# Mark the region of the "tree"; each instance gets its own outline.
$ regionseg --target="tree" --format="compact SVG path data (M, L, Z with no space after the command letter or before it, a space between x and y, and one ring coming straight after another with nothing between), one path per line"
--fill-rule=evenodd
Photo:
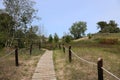
M26 37L31 44L33 41L33 39L37 38L38 36L37 37L36 33L38 30L38 26L31 26L26 33Z
M1 15L0 13L0 41L4 41L2 42L1 43L5 45L5 43L7 47L8 42L8 40L9 42L13 34L14 29L14 25L15 21L14 23L13 18L6 13L2 13Z
M31 23L35 17L35 12L37 11L33 8L34 2L33 0L3 0L3 1L5 8L6 12L11 16L12 16L14 22L15 22L14 26L14 30L11 42L12 45L14 39L17 38L18 38L19 34L17 34L17 32L19 29L24 31L25 36L24 34L25 38L26 37L26 33L28 29L27 30L28 27L27 26L31 24ZM19 41L18 42L19 44Z
M19 28L20 30L20 26L22 29L23 27L26 33L27 28L27 24L31 23L34 17L35 17L34 14L36 10L33 8L34 2L31 0L3 0L4 2L5 8L7 12L11 17L12 15L13 21L14 19L15 24L14 28L16 32Z
M96 27L100 28L100 31L98 32L103 33L116 33L120 32L120 29L116 26L118 26L117 22L116 24L114 20L110 20L109 23L105 22L106 21L101 21L97 23L98 26Z
M50 33L48 40L49 43L52 43L53 42L53 38L51 34Z
M87 28L86 22L80 21L78 22L73 23L73 24L70 29L69 29L71 34L73 35L75 39L81 38L85 33L86 29L87 30L86 26Z
M97 25L98 29L100 29L99 33L100 32L104 32L105 27L107 26L107 22L103 21L101 21L97 23L98 27Z
M5 36L9 35L9 37L12 33L14 24L13 18L6 13L2 13L1 15L0 13L0 24L1 28L0 26L0 31L6 33L4 34L8 34Z
M54 36L54 42L57 43L58 43L59 39L58 35L55 33Z
M112 33L116 33L120 32L120 28L118 28L118 24L113 20L110 20L108 24L108 25L110 28L109 32Z

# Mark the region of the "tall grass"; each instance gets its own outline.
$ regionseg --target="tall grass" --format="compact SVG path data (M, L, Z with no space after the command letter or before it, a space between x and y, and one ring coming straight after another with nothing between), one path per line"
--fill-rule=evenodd
M70 45L72 46L72 49L78 56L91 62L93 62L97 64L97 61L100 56L103 60L103 67L104 67L109 71L116 75L116 76L120 77L120 53L119 49L120 51L120 45L118 44L116 44L112 45L114 44L109 45L105 44L101 44L96 41L91 39L92 40L82 40L84 41L73 42L69 44L67 44L67 46ZM59 65L63 63L66 65L60 70L64 70L65 74L64 72L64 80L98 80L97 77L97 66L92 65L80 60L81 59L76 58L73 54L72 56L72 60L73 59L72 63L68 63L68 58L69 57L64 58L67 59L66 61L62 61L61 63L57 63L57 65ZM116 79L105 72L104 73L104 80L114 80ZM61 52L57 50L57 52L55 49L55 52L56 56L57 56L58 56L58 52L62 54L64 53L62 52ZM66 56L67 55L68 57L68 52L67 51L64 55ZM59 69L60 68L56 67L58 70L59 72ZM58 58L56 57L55 62ZM60 79L58 80L63 80L61 79ZM59 75L58 76L59 78Z
M94 39L99 38L107 38L105 37L110 38L116 38L120 40L120 33L96 33L98 34L94 34L92 38Z

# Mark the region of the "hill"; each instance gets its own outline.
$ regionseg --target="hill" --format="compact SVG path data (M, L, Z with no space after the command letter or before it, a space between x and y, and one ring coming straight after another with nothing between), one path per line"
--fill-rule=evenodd
M98 80L97 73L97 66L93 64L97 64L98 57L103 59L103 67L114 74L115 75L120 78L120 50L119 40L118 43L114 44L104 44L100 43L98 39L109 38L116 39L117 37L118 41L120 38L119 34L118 33L116 34L112 33L114 34L94 34L92 38L90 39L79 39L74 41L69 44L66 44L67 49L70 44L72 47L72 51L75 53L72 53L72 62L70 63L69 64L68 51L66 48L66 53L62 53L64 52L61 50L54 50L55 70L56 69L57 76L59 80L91 80ZM104 79L109 80L117 80L109 74L104 71ZM78 57L74 56L77 55ZM81 58L78 58L79 57Z

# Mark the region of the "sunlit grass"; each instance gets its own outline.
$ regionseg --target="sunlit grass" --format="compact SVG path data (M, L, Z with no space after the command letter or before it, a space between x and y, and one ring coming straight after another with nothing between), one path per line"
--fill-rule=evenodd
M32 55L29 54L29 50L24 49L22 50L18 50L18 53L19 57L18 55L19 61L19 67L16 67L15 64L15 58L14 53L13 53L5 58L1 61L0 62L0 80L19 80L23 79L26 80L30 80L35 69L38 61L41 56L44 52L44 50L34 49L33 48ZM3 57L5 55L2 53L0 53Z
M94 63L97 64L97 61L99 57L103 59L103 67L107 69L108 71L112 72L112 73L120 78L120 55L119 51L120 49L120 45L118 44L113 45L109 45L101 44L93 40L87 40L83 41L73 42L70 44L67 44L67 46L68 48L68 45L71 45L72 47L72 49L75 53L76 54L80 57L84 59ZM73 54L72 57L72 63L70 63L68 62L68 58L69 57L64 58L67 60L60 62L62 63L57 63L57 65L61 65L63 63L66 65L62 68L60 70L64 70L64 80L98 80L97 77L97 66L95 65L90 64L80 60L81 59L76 58ZM116 79L108 74L109 73L104 72L104 80L114 80ZM64 54L62 50L58 51L60 50L55 50L56 57L55 61L57 60L60 53L65 55L65 56L67 55L68 56L68 53L67 51L66 54ZM56 73L59 72L59 68L56 65ZM59 75L56 76L60 77ZM61 59L63 58L62 56ZM63 79L58 79L61 80ZM60 60L60 57L59 58Z

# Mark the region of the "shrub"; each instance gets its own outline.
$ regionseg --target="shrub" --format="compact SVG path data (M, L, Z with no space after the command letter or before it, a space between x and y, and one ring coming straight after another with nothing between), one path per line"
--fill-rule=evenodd
M88 33L90 34L87 35L90 40L92 38L92 34Z
M73 39L71 35L65 35L64 37L63 35L62 42L65 43L70 43L72 39Z

